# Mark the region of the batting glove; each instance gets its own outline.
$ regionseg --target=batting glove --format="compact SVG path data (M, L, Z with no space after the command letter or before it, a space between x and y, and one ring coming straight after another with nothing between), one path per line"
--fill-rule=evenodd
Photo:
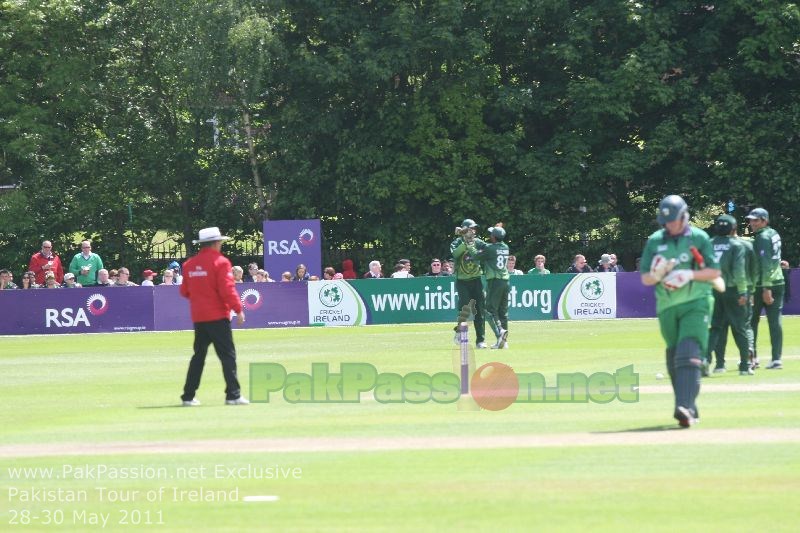
M654 257L651 263L650 270L650 275L657 281L661 281L667 273L671 271L677 263L675 258L668 260L663 256L659 254Z
M662 283L667 290L675 290L681 288L689 282L694 279L694 270L681 269L669 272L663 279Z

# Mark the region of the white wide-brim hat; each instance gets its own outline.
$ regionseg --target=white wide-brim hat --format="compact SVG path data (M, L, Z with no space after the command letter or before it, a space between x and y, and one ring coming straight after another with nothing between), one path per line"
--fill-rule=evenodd
M200 230L198 235L198 239L193 241L194 244L228 240L230 237L221 235L221 233L218 227L211 227L207 228L204 228Z

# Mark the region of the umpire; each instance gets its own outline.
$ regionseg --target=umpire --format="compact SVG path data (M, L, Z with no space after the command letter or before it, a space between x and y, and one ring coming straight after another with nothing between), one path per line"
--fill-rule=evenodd
M190 362L182 397L184 407L200 405L194 394L199 387L209 345L213 343L217 355L221 362L226 386L226 405L246 405L250 402L241 395L240 385L237 376L236 354L230 322L230 312L235 311L238 325L244 324L245 316L233 279L231 262L221 252L222 243L230 237L222 236L218 227L203 228L194 243L200 245L199 253L185 262L183 267L184 279L180 287L180 294L189 299L192 319L194 326L194 354Z
M736 231L736 221L731 215L720 215L716 220L713 227L715 237L711 240L715 256L718 260L726 289L725 293L714 292L714 308L709 340L708 362L711 363L711 350L718 346L720 336L727 333L727 326L731 326L732 334L740 355L739 371L740 375L750 375L754 373L750 366L749 358L748 325L750 303L748 293L748 280L746 268L746 250L741 241L735 237ZM724 352L717 351L715 373L725 372Z

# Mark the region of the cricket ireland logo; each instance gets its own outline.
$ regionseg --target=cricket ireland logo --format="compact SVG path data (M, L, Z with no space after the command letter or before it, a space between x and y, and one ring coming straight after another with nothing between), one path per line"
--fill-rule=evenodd
M341 288L336 284L327 284L322 286L319 292L319 300L322 305L329 308L333 308L341 304L343 297Z
M581 294L588 300L598 300L604 293L604 286L601 280L598 277L594 276L586 279L581 282Z

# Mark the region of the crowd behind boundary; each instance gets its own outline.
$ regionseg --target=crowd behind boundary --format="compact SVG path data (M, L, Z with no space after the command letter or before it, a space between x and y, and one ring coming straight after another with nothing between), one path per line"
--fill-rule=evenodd
M126 267L107 269L99 255L92 251L92 244L90 240L81 241L81 250L74 255L67 266L63 264L59 255L54 252L51 241L44 240L39 251L32 254L27 272L23 272L18 286L14 280L14 273L9 269L0 269L0 289L73 288L87 286L148 286L179 285L182 281L181 265L174 260L163 270L157 271L146 269L137 278L139 283L132 281L130 270ZM411 260L401 258L396 261L390 272L377 260L370 261L366 271L359 275L354 269L352 259L342 260L342 268L339 272L332 266L325 267L322 274L322 280L351 279L414 278ZM305 265L299 264L294 272L282 272L278 279L271 277L270 273L254 262L247 265L247 271L239 265L232 267L232 274L235 282L272 282L315 281L321 278L309 274ZM594 269L580 253L575 256L571 265L563 271L569 273L604 272L624 272L614 253L602 254ZM424 273L417 275L433 277L453 275L454 264L452 259L433 258ZM540 254L535 256L533 266L526 272L532 275L544 275L552 273L546 266L546 257ZM516 257L510 254L507 267L511 275L522 275L526 273L517 268Z

